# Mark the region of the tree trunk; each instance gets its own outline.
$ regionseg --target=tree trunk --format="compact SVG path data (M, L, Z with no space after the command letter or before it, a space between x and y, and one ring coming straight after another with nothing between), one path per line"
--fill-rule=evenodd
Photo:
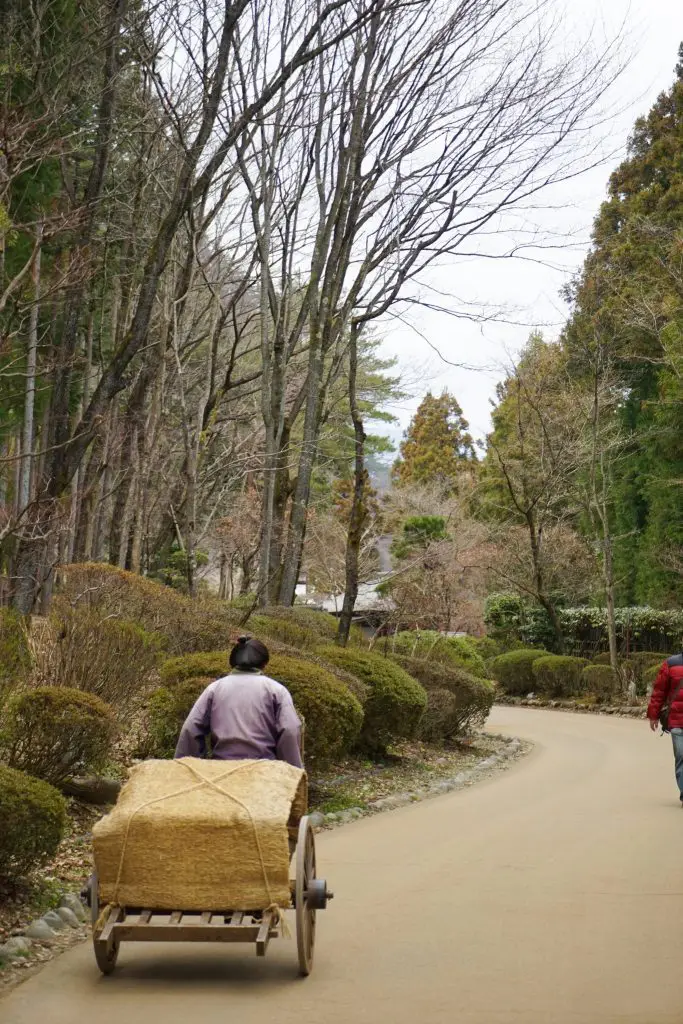
M21 469L18 500L19 511L25 509L30 501L33 458L34 418L36 383L36 374L41 273L41 261L42 222L36 227L36 242L37 246L32 269L32 287L33 293L29 321L25 400L23 425Z
M526 517L529 534L533 568L537 599L541 605L547 612L552 624L558 654L563 654L565 650L565 643L564 634L557 610L554 604L545 592L545 586L542 562L541 544L532 513L528 513Z
M301 456L298 463L296 485L293 499L281 581L277 603L286 606L293 606L305 537L306 523L310 494L311 479L316 460L320 413L320 394L323 370L323 353L321 340L311 337L309 352L308 375L308 390L304 420Z
M351 331L349 354L349 406L354 429L355 445L354 478L354 489L349 521L345 561L345 586L344 599L338 627L337 643L345 647L349 637L353 613L358 592L359 574L359 561L365 515L365 490L366 474L364 456L364 448L366 436L362 419L357 402L356 386L357 376L357 328L353 324Z

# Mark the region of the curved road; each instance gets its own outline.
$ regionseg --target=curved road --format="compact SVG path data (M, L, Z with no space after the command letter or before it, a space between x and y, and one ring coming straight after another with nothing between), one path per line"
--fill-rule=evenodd
M277 940L261 962L243 947L123 946L115 976L100 979L87 944L70 951L0 1001L2 1024L162 1024L188 1024L197 1020L244 1024L600 1024L681 1024L683 999L680 969L683 946L683 818L672 777L671 741L650 736L644 722L503 708L492 715L491 728L533 739L535 752L507 771L466 790L352 824L319 839L319 858L339 897L320 918L316 966L310 980L296 980L294 944Z

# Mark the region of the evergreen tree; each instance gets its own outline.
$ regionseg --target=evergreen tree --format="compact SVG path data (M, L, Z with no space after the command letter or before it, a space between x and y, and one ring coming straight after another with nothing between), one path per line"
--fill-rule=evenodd
M462 474L472 469L476 459L473 443L469 430L469 426L455 397L445 391L438 398L428 393L421 403L400 446L400 458L394 463L393 474L395 482L400 486L411 484L439 484L452 491Z
M624 398L620 412L622 426L631 439L630 451L616 470L614 512L615 557L620 603L665 605L683 600L681 577L667 567L668 555L683 548L683 390L680 383L683 366L683 270L679 259L683 237L683 49L681 45L676 79L671 89L660 95L648 115L637 120L626 159L610 178L608 196L595 221L592 247L579 278L569 293L575 309L563 339L575 374L591 361L596 344L605 349L624 383Z

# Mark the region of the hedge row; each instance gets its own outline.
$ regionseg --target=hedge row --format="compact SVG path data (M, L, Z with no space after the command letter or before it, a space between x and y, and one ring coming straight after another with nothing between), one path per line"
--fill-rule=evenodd
M492 594L487 600L484 617L489 634L495 639L507 644L516 641L529 646L553 647L555 635L547 612L536 604L513 593ZM615 610L618 647L623 651L635 648L676 651L683 632L683 610L661 610L648 607L622 607ZM608 644L606 608L579 607L558 610L568 650L575 654L590 654L598 648L605 649Z
M460 667L481 678L486 678L485 661L472 639L464 637L450 637L431 630L403 631L389 638L383 648L388 653L433 661Z

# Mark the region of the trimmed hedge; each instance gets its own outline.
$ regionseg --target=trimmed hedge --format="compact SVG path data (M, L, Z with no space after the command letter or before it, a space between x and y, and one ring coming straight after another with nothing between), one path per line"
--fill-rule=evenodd
M363 724L363 708L351 691L330 672L320 666L297 659L276 654L269 663L267 670L271 677L282 684L290 691L298 712L305 722L305 748L306 760L321 761L329 760L349 751L357 741Z
M31 669L31 657L28 642L28 634L26 620L14 610L6 608L0 608L0 707L13 688L27 677Z
M402 631L390 638L386 646L388 653L460 666L476 676L486 678L486 668L483 658L470 638L458 637L450 637L433 630Z
M649 688L653 687L660 669L662 663L658 663L645 669L643 673L643 684L646 691Z
M325 660L340 667L356 676L370 688L364 707L364 721L360 739L362 747L371 753L381 755L393 741L409 738L415 735L420 719L426 708L427 698L424 688L404 670L381 655L355 648L345 648L332 645L318 649L318 653Z
M199 697L214 678L198 676L184 679L171 688L161 687L150 696L147 707L146 735L139 753L143 756L165 759L173 757L181 729L190 711Z
M608 702L620 692L620 682L615 672L609 665L599 664L587 665L582 674L582 682L584 691L595 696L600 702Z
M458 730L457 697L448 689L432 689L427 691L427 706L418 726L418 737L428 743L437 743L454 735Z
M6 708L2 738L6 762L11 767L28 773L56 785L80 772L101 767L109 754L116 730L115 718L111 708L95 695L64 687L40 687L19 694L10 699Z
M115 709L117 713L127 716L140 701L158 664L162 647L162 638L156 634L149 634L137 624L122 618L102 618L99 613L85 607L67 608L62 602L55 602L51 623L54 639L43 647L38 658L37 676L53 685L69 687L95 694Z
M173 687L188 679L199 677L208 678L212 680L228 675L231 671L229 663L229 650L222 651L200 652L177 657L166 660L162 665L159 672L160 678L164 687Z
M671 656L660 652L640 651L638 652L633 652L629 655L629 659L636 667L641 675L647 669L654 665L658 667Z
M279 641L298 650L311 649L321 642L319 634L288 618L273 617L267 614L252 615L247 624L247 628L260 636L268 647L268 641L272 639Z
M495 699L496 685L489 680L483 680L456 666L432 661L394 656L392 660L398 664L423 686L427 692L429 702L430 694L436 690L448 690L453 696L456 703L449 705L450 711L447 717L443 711L439 713L443 722L443 731L440 738L451 739L458 735L466 734L484 726ZM445 708L445 701L440 699L440 707ZM431 718L432 723L436 720L436 711ZM434 732L434 726L428 724L427 728ZM420 734L424 736L421 722Z
M0 764L0 868L0 878L9 881L16 880L49 860L56 852L63 837L67 822L66 801L57 790L47 783L7 766Z
M77 563L65 567L59 571L60 584L59 593L71 607L92 609L101 615L120 617L125 608L125 618L137 624L148 633L156 633L162 637L166 651L171 654L224 648L235 642L240 631L239 622L240 613L226 602L213 598L202 598L193 601L173 589L155 581L104 563Z
M548 655L533 660L532 669L536 691L549 696L563 698L568 698L578 695L581 691L583 671L588 664L587 660L567 656Z
M547 651L532 649L520 649L511 651L499 656L492 661L490 666L493 677L503 688L507 694L514 696L525 696L534 690L535 682L533 671L533 662L547 656Z

